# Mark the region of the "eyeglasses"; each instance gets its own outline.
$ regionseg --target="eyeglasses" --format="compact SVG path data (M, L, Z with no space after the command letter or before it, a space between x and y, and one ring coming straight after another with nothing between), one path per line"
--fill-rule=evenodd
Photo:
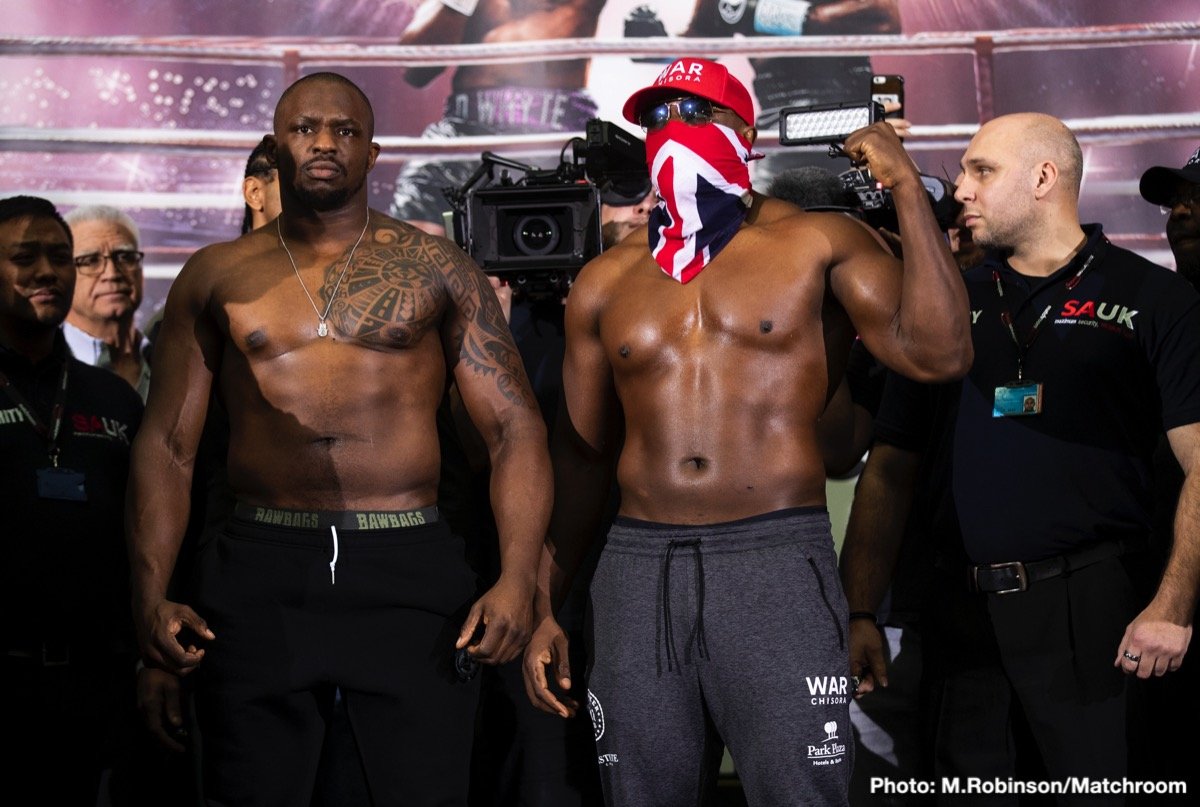
M689 126L700 126L712 122L715 113L727 110L714 104L705 98L691 96L680 99L668 101L643 111L639 116L639 123L647 133L655 132L663 128L670 119L673 108L679 119Z
M1185 206L1196 206L1200 201L1200 185L1194 184L1190 184L1180 187L1170 198L1167 205L1160 206L1161 212L1165 215L1170 215L1175 207L1181 204Z
M140 267L145 252L133 250L114 250L109 253L90 253L78 256L74 258L75 267L79 273L88 276L101 274L105 261L111 260L115 268L125 271L133 270Z

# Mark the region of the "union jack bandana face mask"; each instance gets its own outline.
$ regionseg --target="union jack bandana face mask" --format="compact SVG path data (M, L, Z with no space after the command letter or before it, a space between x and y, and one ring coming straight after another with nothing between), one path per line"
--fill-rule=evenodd
M649 216L649 244L652 256L667 274L682 283L688 283L729 243L746 217L750 200L749 161L763 156L751 151L750 144L730 128L716 123L694 126L672 119L661 129L647 134L646 145L650 174L661 201Z

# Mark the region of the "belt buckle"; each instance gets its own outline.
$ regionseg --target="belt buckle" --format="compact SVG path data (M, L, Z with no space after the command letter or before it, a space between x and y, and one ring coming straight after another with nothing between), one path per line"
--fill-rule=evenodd
M41 662L43 667L54 667L69 666L70 662L70 652L68 643L56 642L43 642L41 645Z
M978 580L979 569L997 570L1010 569L1014 571L1017 579L1017 586L1012 588L1006 588L988 592L1002 595L1012 593L1022 592L1028 589L1028 576L1023 562L1016 561L987 564L972 567L972 581L976 590L980 590Z

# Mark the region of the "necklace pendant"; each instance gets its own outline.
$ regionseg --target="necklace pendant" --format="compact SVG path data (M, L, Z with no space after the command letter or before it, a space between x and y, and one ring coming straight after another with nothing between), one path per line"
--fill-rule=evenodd
M328 334L328 328L326 322L320 319L318 328L317 333L319 337L326 337Z

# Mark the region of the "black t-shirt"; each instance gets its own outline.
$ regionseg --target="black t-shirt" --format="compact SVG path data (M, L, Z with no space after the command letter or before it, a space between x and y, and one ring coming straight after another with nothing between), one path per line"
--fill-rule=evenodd
M1098 225L1090 225L1085 249L1067 266L1045 279L1020 276L996 254L964 275L970 298L975 361L961 388L953 439L953 493L966 552L974 562L1028 561L1058 555L1094 541L1149 533L1151 521L1152 491L1151 458L1160 433L1200 419L1200 297L1182 277L1107 242ZM1042 414L1026 417L993 417L995 389L1016 379L1018 350L1001 314L1009 309L1018 338L1024 341L1047 306L1048 313L1025 358L1024 380L1043 383ZM1066 284L1086 262L1089 266L1073 288ZM1005 296L1001 301L993 272L998 272Z
M87 501L67 501L38 496L37 470L51 467L46 441L27 420L9 396L0 391L0 508L3 515L2 626L5 647L27 647L46 640L106 649L131 640L129 573L123 531L123 518L131 442L142 420L142 402L130 385L111 372L91 367L71 357L60 335L53 354L37 364L0 345L0 370L45 424L49 425L64 362L68 362L68 381L61 434L59 467L83 473Z

